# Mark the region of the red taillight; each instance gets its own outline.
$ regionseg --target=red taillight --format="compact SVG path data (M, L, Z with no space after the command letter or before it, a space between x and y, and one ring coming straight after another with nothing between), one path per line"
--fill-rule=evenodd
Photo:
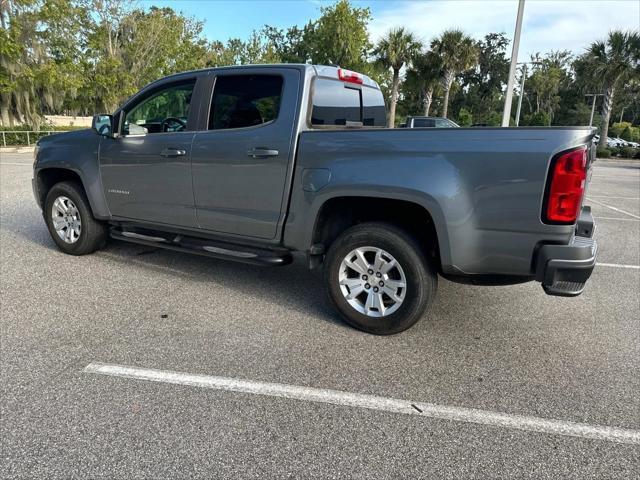
M565 223L570 224L575 222L578 216L585 188L587 168L587 147L583 147L561 154L553 163L546 201L545 220L552 223Z
M338 78L343 81L346 82L358 84L363 84L363 76L359 73L348 70L342 69L338 69Z

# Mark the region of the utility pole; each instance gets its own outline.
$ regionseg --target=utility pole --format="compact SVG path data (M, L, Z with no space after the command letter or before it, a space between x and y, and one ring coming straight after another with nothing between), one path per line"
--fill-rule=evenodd
M510 119L512 98L513 98L513 89L515 81L515 76L517 64L518 51L519 47L521 31L525 0L519 0L514 38L509 75L502 121L502 127L508 127Z
M591 112L589 126L592 126L593 122L594 115L595 109L596 99L598 96L602 96L605 94L587 94L584 96L589 97L593 97L592 107Z

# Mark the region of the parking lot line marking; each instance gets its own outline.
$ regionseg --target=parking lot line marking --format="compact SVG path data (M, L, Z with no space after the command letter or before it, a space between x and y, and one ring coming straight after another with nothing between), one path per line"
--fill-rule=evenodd
M636 222L640 221L639 219L628 218L616 217L607 217L595 216L593 217L597 220L614 220L627 221Z
M632 213L626 211L606 204L597 200L591 199L591 201L595 202L595 203L617 212L625 214L637 219L640 219L640 216L638 216Z
M27 166L31 166L34 164L32 163L26 163L8 162L0 162L0 165L14 165Z
M535 417L509 414L470 408L450 406L334 390L300 386L204 375L92 362L82 370L87 373L213 389L227 391L360 408L461 422L550 434L578 437L619 443L640 445L640 431L615 427L595 425Z
M640 200L640 197L633 197L615 196L595 195L587 195L587 198L591 199L592 198L608 198L619 199L636 200Z
M596 263L596 266L608 267L617 268L636 269L640 269L640 266L636 265L617 264L613 263Z
M591 178L612 178L620 180L640 180L640 176L636 175L591 175Z

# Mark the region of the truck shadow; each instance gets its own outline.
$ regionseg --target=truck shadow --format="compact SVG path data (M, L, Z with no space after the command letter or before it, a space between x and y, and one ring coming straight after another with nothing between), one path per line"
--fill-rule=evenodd
M106 248L94 254L100 257L124 266L134 266L175 276L190 282L205 283L214 283L259 298L260 300L294 309L298 312L316 317L337 325L346 326L335 312L324 294L324 288L321 273L309 271L303 259L298 259L293 264L282 267L261 267L203 256L171 251L163 249L131 244L111 239Z
M291 265L283 267L260 267L208 257L177 252L123 242L111 239L105 248L92 254L124 267L133 267L170 275L190 282L218 284L258 298L263 301L285 306L300 312L349 329L332 307L326 297L320 272L310 272L302 259L298 259ZM38 216L37 220L24 222L20 228L12 230L27 241L47 250L52 254L63 256L50 237L48 230Z

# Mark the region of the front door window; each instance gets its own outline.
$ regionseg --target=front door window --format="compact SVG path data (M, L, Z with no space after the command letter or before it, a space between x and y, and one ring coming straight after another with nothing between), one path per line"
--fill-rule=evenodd
M185 83L175 84L152 93L146 98L142 100L125 113L122 135L141 135L185 131L187 127L187 120L195 81L190 81Z

